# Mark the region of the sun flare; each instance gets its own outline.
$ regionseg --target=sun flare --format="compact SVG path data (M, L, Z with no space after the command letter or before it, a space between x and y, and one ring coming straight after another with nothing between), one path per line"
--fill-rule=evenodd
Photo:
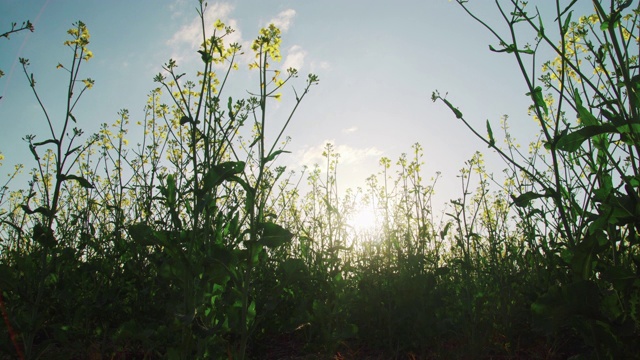
M356 233L360 233L368 231L374 230L376 225L376 217L375 213L371 207L365 206L360 206L360 208L353 213L348 220L348 224L354 229Z

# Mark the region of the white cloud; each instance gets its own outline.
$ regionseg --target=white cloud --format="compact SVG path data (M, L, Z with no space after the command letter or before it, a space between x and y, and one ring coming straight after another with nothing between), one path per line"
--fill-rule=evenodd
M199 15L196 15L185 25L180 28L167 42L171 49L170 58L175 60L181 65L187 59L196 59L200 57L195 52L199 49L202 44L202 24ZM224 42L226 46L233 43L237 43L241 45L243 49L248 48L250 44L242 39L242 33L239 29L237 20L229 17L234 8L230 3L217 3L205 7L204 20L206 35L211 36L214 30L214 25L219 18L226 26L231 27L234 31L224 37ZM179 2L184 0L178 0Z
M298 156L300 160L299 163L307 166L312 167L316 164L322 164L326 163L326 158L321 155L325 152L326 144L331 144L333 147L333 152L339 154L338 163L339 165L357 165L371 159L376 159L383 155L383 151L375 147L358 148L343 144L336 145L334 140L326 140L318 145L306 148L300 151Z
M358 129L358 127L357 126L353 126L351 127L342 129L342 132L347 134L356 132Z
M301 46L297 45L293 45L288 51L284 62L282 68L285 70L290 68L294 68L300 71L304 65L305 55L306 57L307 53Z
M280 29L283 33L288 31L292 23L292 21L296 14L296 11L292 9L288 9L281 12L274 18L269 21L269 24L273 24Z
M199 16L195 16L189 23L181 27L167 42L173 49L172 58L179 62L187 56L186 54L192 54L199 48L203 41L201 20ZM237 25L237 21L228 17L234 9L230 3L216 3L206 8L204 14L205 29L209 37L213 32L213 26L218 19L236 31L224 37L225 44L238 43L242 44L242 37Z
M329 70L331 67L330 63L326 61L312 61L310 64L310 70L312 73L316 73L320 70Z
M192 7L188 6L187 1L188 0L175 0L174 3L170 4L169 7L170 12L173 19L176 19L184 15L183 10L183 9L187 8L192 9Z

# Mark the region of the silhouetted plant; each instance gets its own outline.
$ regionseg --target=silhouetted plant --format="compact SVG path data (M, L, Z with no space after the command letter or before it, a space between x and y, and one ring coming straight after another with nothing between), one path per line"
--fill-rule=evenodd
M637 122L638 102L636 85L638 40L634 34L640 9L632 7L633 1L592 1L596 13L572 21L576 1L564 7L556 0L554 27L550 26L536 9L529 9L524 1L512 0L508 11L500 1L496 5L510 29L507 39L472 13L465 1L457 1L468 13L496 36L501 46L490 50L513 55L523 74L532 102L530 112L540 127L541 141L536 144L532 158L520 157L511 145L505 151L498 147L487 120L488 138L480 136L470 125L460 111L435 92L433 99L442 101L491 148L499 153L514 168L514 175L523 180L520 191L513 194L513 204L525 210L525 217L534 217L551 226L548 232L537 235L543 238L541 245L549 259L548 268L559 264L568 272L549 284L547 289L532 305L536 325L543 333L569 339L575 335L585 347L569 350L602 358L628 357L637 352L638 320L634 308L640 296L640 282L637 277L638 255L639 182L638 161L640 126ZM543 63L541 75L538 69L538 55L545 46L555 54L557 58ZM537 36L527 46L518 31L525 27L532 29ZM558 34L558 41L552 37L552 32Z

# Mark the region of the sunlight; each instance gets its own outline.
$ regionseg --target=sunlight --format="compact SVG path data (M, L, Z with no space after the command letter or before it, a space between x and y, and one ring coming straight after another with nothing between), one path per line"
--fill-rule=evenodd
M362 205L352 214L347 222L355 231L356 233L360 233L368 231L374 230L376 225L376 217L375 213L371 207Z

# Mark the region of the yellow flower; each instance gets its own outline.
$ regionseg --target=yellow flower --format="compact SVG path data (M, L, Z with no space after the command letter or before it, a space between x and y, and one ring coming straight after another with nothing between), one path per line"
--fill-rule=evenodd
M281 96L282 94L280 93L278 93L272 96L278 101L281 101Z
M93 86L95 82L95 81L89 78L82 80L87 89L91 89Z
M217 30L223 30L224 28L224 22L223 24L219 18L215 23L214 25Z

